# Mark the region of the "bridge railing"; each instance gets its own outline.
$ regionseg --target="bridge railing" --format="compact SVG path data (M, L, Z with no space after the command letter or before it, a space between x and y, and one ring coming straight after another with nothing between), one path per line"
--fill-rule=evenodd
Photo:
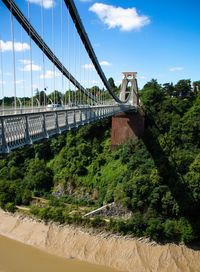
M111 116L119 112L127 110L136 110L136 108L132 106L128 105L110 105L104 106L97 105L99 106L81 107L77 107L66 109L54 111L48 111L29 113L16 114L0 116L0 153L8 153L9 151L25 145L34 143L35 142L69 130L78 128L78 127L105 117Z
M10 106L4 107L0 106L0 116L14 115L19 114L33 113L48 112L53 110L55 111L60 110L58 111L62 110L77 109L87 107L87 108L91 106L86 104L77 104L77 105L73 103L74 104L59 105L58 107L54 107L54 104L51 105L51 104L44 106L36 106L32 107L30 106L26 106L14 108ZM117 103L113 100L107 100L109 101L104 101L104 104L91 105L93 107L99 107L113 105L117 105ZM55 104L55 106L57 105L59 104Z

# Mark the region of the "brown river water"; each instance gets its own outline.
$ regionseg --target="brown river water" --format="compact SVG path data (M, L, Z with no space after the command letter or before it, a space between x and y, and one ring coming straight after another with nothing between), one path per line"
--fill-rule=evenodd
M75 259L67 259L49 254L41 250L35 248L10 239L0 235L0 272L116 272L116 270L110 269L106 267L96 265L88 264L89 263L79 261Z

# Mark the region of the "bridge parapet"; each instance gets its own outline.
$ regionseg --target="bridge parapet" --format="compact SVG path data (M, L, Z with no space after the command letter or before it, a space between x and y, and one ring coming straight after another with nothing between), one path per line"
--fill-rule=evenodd
M120 112L130 110L130 109L135 110L136 108L130 105L120 105L117 104L113 105L92 106L88 107L78 107L64 110L41 112L8 115L0 116L0 153L7 153L16 148L27 145L32 144L37 141L45 139L69 130L74 129L97 120L112 116Z

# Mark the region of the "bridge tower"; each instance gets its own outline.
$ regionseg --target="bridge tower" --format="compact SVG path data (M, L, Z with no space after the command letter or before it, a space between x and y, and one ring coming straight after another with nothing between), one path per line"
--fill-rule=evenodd
M127 100L127 102L134 106L134 110L126 111L121 112L112 117L112 123L111 144L112 148L116 148L119 145L124 143L130 139L139 138L143 137L144 129L144 113L141 108L139 104L139 98L137 82L136 78L137 72L124 72L123 74L124 76L121 87L120 96L120 100L125 101ZM131 85L129 89L128 86L129 82Z
M127 100L128 98L128 102L132 105L137 106L139 106L139 100L138 89L137 82L136 78L137 72L123 72L124 77L122 81L120 93L120 100L123 101ZM130 83L131 84L130 88L128 88L128 84Z

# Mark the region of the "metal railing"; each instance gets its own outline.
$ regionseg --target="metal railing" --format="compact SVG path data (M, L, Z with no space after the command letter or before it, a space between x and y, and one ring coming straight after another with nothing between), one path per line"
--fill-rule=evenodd
M53 111L48 111L29 113L24 112L24 113L15 114L0 116L0 153L7 153L12 150L25 145L32 144L35 142L69 130L77 128L84 125L106 117L114 115L119 112L131 110L137 110L137 108L133 106L129 105L113 105L93 106L88 107L82 106L65 109Z

